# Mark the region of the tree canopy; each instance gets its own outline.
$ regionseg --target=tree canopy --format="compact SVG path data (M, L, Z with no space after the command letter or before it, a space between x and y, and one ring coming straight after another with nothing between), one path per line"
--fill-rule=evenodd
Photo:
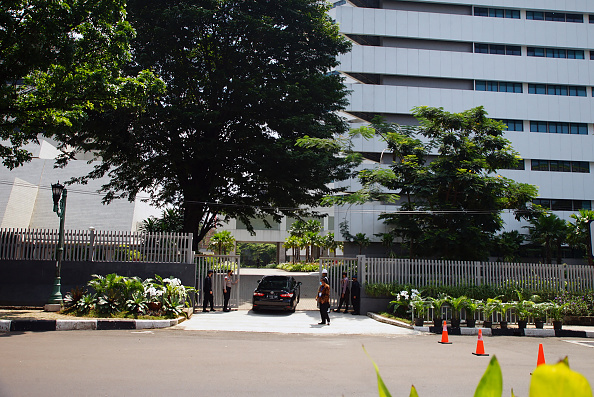
M323 196L331 192L328 182L346 177L348 161L335 155L339 151L296 146L297 139L307 135L313 138L328 139L345 131L345 122L335 113L344 107L346 91L340 76L331 71L337 64L336 56L349 50L349 45L326 14L327 6L316 0L203 0L185 1L129 0L128 19L138 33L132 43L132 58L125 69L130 76L145 68L153 71L166 83L166 93L157 99L147 98L147 111L132 113L123 108L97 114L85 125L85 130L68 143L80 150L96 151L102 160L88 176L74 180L79 182L108 175L110 179L103 187L106 202L119 198L134 199L140 191L148 192L153 203L159 205L171 204L184 210L184 231L194 233L198 241L221 220L234 216L250 227L250 219L272 215L277 222L282 215L301 216L303 206L315 206Z
M372 130L384 139L393 156L393 161L389 169L381 168L360 171L359 177L364 187L362 191L355 193L355 201L370 200L399 201L400 207L398 211L381 215L381 219L394 228L392 232L408 244L409 254L413 257L420 254L421 246L423 256L459 259L481 259L487 256L493 236L503 227L501 211L505 209L515 210L518 217L525 216L529 213L529 204L537 193L536 187L514 181L497 174L497 169L508 169L514 167L519 157L503 135L505 124L488 118L482 106L459 113L449 113L440 108L418 107L413 109L413 114L422 124L416 128L387 123L376 117L366 130ZM340 204L352 202L352 198L340 196L326 201Z
M6 167L13 168L29 160L32 155L22 147L36 141L39 133L62 142L71 134L75 134L91 111L96 112L125 106L138 108L140 101L149 92L158 93L164 86L151 72L141 71L136 75L126 77L121 74L121 67L129 60L129 41L135 33L125 18L124 2L117 0L87 1L63 0L54 1L32 0L9 0L0 2L0 82L0 140L0 157ZM65 145L59 147L66 150Z

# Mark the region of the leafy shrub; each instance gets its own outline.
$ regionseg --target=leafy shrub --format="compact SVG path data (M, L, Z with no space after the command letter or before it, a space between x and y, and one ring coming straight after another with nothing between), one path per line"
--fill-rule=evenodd
M77 303L72 305L64 312L74 312L80 315L96 315L101 317L149 315L175 317L182 313L184 305L188 305L189 293L194 292L194 288L182 286L180 279L171 277L165 279L155 274L156 280L148 279L143 281L137 277L125 277L114 274L108 274L107 276L93 275L93 279L87 284L94 289L96 293L83 295L78 298ZM151 309L152 304L156 305L155 309Z
M573 294L568 292L564 292L558 295L554 298L554 302L559 305L566 305L565 314L569 316L594 316L594 291L586 291L579 294Z
M310 263L306 262L297 262L295 263L282 263L276 266L276 268L292 272L315 272L319 270L319 263L311 262Z

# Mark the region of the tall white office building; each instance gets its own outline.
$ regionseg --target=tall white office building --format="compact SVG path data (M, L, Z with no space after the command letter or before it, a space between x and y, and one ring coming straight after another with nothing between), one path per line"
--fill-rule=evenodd
M591 168L594 157L594 2L587 0L485 0L481 3L472 3L462 0L439 1L345 0L336 3L330 15L339 24L341 32L353 42L352 52L341 56L339 70L346 77L351 91L347 113L357 122L369 121L377 114L389 121L412 126L417 122L410 114L414 106L443 107L446 111L457 112L483 105L491 118L503 120L508 126L506 136L524 160L518 170L501 170L500 174L518 181L536 185L539 189L539 203L564 218L581 208L590 209L594 198L594 181ZM335 225L347 220L352 234L362 232L371 237L387 230L377 218L382 211L395 211L394 206L371 203L361 206L335 209ZM367 159L365 167L387 166L391 159L385 157L383 142L358 140L357 147ZM510 215L504 215L507 230L522 228ZM343 182L353 191L360 187L355 180Z

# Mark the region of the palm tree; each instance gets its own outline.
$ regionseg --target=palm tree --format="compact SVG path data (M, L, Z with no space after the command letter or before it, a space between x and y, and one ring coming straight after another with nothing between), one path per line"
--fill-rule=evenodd
M362 249L370 245L371 242L369 238L363 233L357 233L353 238L352 242L358 245L359 247L359 255L363 254L362 253Z
M300 253L299 251L302 243L301 242L299 237L292 235L285 240L283 247L292 249L292 262L295 263L295 260L299 260Z
M570 217L575 220L575 223L570 223L569 227L568 242L572 247L586 252L586 255L589 265L593 264L592 256L590 254L592 248L589 233L589 222L594 220L594 211L588 210L580 209L578 214L571 214Z
M557 215L550 213L541 213L538 217L530 220L531 226L524 226L528 229L530 240L535 243L543 246L547 263L552 263L552 251L555 247L557 251L557 263L561 264L561 245L567 240L568 228L567 222L561 219Z
M220 255L227 255L227 252L232 250L235 244L235 240L229 231L223 230L216 233L210 238L209 248L215 251Z

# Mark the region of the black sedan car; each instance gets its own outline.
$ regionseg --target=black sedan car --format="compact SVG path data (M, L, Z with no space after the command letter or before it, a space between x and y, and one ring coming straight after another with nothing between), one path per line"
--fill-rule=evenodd
M300 299L300 290L301 282L297 282L294 277L288 276L265 276L257 283L259 283L253 294L253 310L256 311L260 309L269 309L282 310L294 312Z

